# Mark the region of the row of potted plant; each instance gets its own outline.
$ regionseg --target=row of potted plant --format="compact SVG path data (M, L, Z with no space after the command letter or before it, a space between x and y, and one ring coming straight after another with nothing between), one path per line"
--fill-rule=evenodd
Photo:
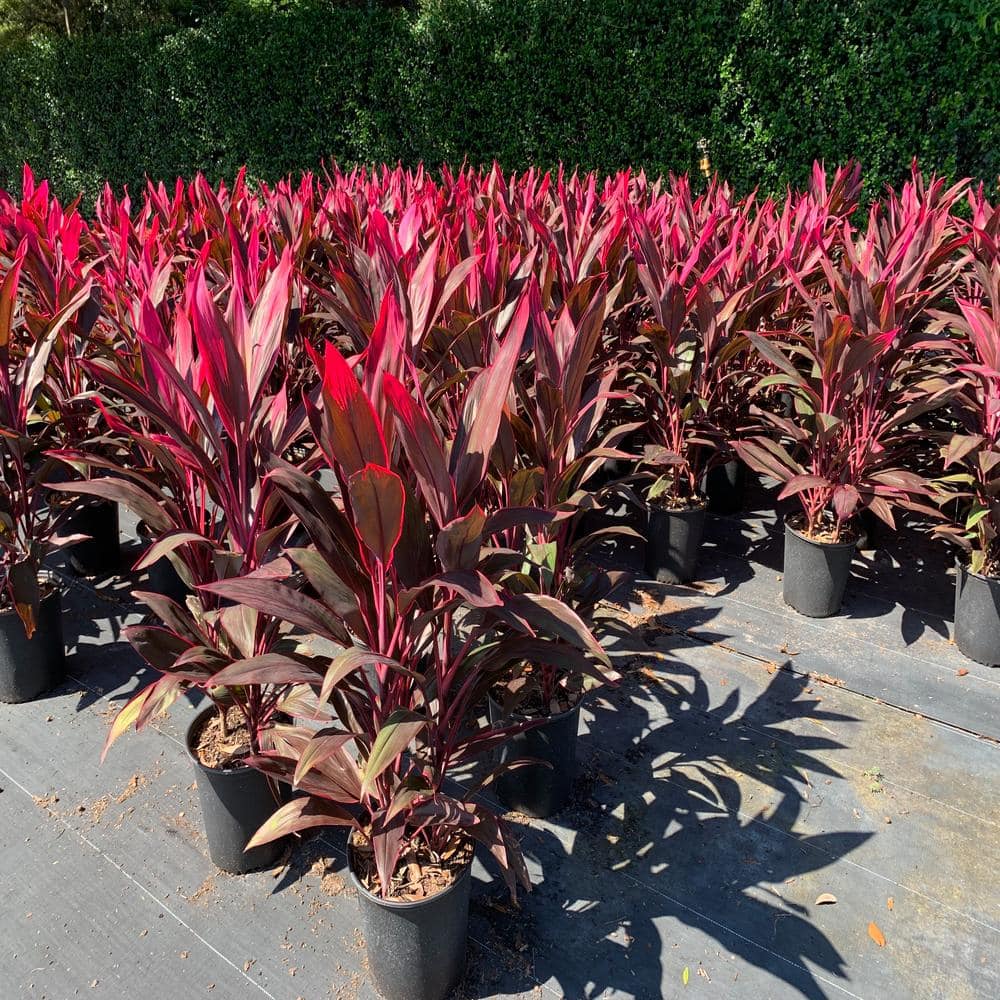
M647 575L666 582L692 579L708 500L735 508L743 462L802 503L786 526L785 601L806 615L831 615L839 608L863 510L893 527L895 508L913 510L970 554L961 561L955 637L971 657L998 662L998 503L1000 214L978 192L919 177L874 204L865 225L854 224L860 174L850 165L831 180L817 167L809 189L777 203L737 198L719 182L696 198L685 180L480 172L360 171L254 190L249 184L150 186L138 207L106 190L91 221L57 203L27 170L20 201L0 194L0 382L5 658L0 665L0 699L25 700L58 682L63 655L57 586L44 574L46 556L61 546L82 573L114 563L118 504L136 514L148 543L135 569L148 571L148 620L126 636L159 676L116 716L105 747L192 693L206 700L188 735L213 862L236 873L274 863L288 837L317 826L347 826L350 866L365 908L372 972L386 997L442 996L461 973L473 844L483 844L514 889L528 880L514 835L491 801L540 817L559 811L571 795L580 707L588 687L616 680L589 622L593 608L627 578L592 556L609 539L645 536Z

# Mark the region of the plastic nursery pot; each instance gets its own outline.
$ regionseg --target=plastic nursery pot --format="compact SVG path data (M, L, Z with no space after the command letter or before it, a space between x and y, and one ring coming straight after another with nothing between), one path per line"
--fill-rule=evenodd
M147 569L148 577L148 589L153 592L164 595L179 604L184 604L190 590L179 575L168 557L163 556ZM148 546L154 540L146 524L140 520L136 530L138 538Z
M527 758L545 762L528 764L502 772L494 783L496 794L505 807L531 817L546 818L558 813L569 801L577 768L577 743L582 698L573 708L549 718L539 726L514 735L501 749L499 763L510 763ZM523 721L526 716L505 716L500 705L489 698L489 718L494 726L507 722Z
M201 726L216 710L213 705L195 716L187 730L186 747L195 769L204 825L211 860L221 870L235 874L243 874L274 865L283 853L286 844L283 839L245 851L246 843L285 800L281 788L270 781L263 773L246 766L224 769L209 767L200 761L194 749L194 739Z
M384 900L370 892L362 883L356 872L355 853L349 845L348 856L350 875L357 891L367 949L368 964L378 991L387 1000L443 1000L463 978L466 963L468 917L471 885L471 862L448 888L423 900L415 901Z
M973 573L961 562L957 562L954 639L959 650L971 660L989 666L1000 666L1000 579L993 578Z
M832 616L840 610L856 547L856 538L833 543L810 539L790 524L786 518L783 581L783 598L786 604L805 616L819 618Z
M61 592L54 587L41 601L37 626L31 640L27 638L22 621L14 609L0 611L0 702L17 703L31 700L61 683L65 676L65 656L63 640Z
M857 533L856 548L860 551L872 551L884 547L887 541L887 527L869 508L865 508L853 521L852 526Z
M646 512L621 499L613 505L586 511L581 516L575 537L580 538L600 530L624 526L634 530L643 537L639 538L629 535L606 535L592 550L612 563L641 571L645 563Z
M744 505L745 495L746 469L742 462L734 458L720 465L713 466L704 475L701 488L707 499L707 508L710 512L718 514L732 514L741 511Z
M707 508L705 504L685 509L669 509L654 502L649 507L647 538L646 570L650 578L662 583L684 583L693 579L697 565L700 546L703 534Z
M74 544L67 549L68 562L78 575L91 576L112 572L118 569L120 560L119 517L118 504L112 501L96 499L87 501L68 519L66 534L87 534L91 538Z

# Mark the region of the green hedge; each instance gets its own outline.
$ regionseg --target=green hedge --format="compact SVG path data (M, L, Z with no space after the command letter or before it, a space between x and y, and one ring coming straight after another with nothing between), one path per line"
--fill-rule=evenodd
M406 7L313 0L245 0L191 28L29 40L0 51L0 185L17 188L23 160L54 180L60 193L94 192L105 178L117 186L204 170L214 179L232 175L244 162L257 177L272 178L335 157L344 162L498 160L508 169L564 161L606 171L633 164L655 172L694 168L699 137L711 138L712 164L743 189L758 183L770 191L805 180L813 157L862 159L870 191L904 176L914 155L925 168L994 179L1000 170L1000 25L978 0L800 0L741 2L718 0L429 0Z

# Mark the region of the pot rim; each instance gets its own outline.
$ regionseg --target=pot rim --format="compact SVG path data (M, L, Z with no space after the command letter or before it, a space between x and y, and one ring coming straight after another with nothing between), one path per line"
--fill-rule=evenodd
M810 538L802 532L789 523L791 517L796 516L798 512L794 514L785 515L784 522L785 529L795 535L806 543L825 549L852 548L856 547L859 535L849 541L831 542L825 542Z
M517 721L537 721L540 717L542 721L537 728L541 728L550 723L560 721L567 718L573 714L579 712L583 705L590 695L590 691L584 691L575 705L568 709L555 715L543 716L528 715L520 713L504 713L501 704L494 699L491 693L487 695L488 701L497 708L502 717Z
M956 556L955 562L956 568L960 573L964 573L966 576L975 578L988 584L1000 587L1000 577L989 576L982 573L977 573L972 571L969 566L960 556Z
M660 513L665 515L682 516L696 514L700 512L707 511L709 502L707 497L702 496L696 505L683 508L670 508L656 503L656 497L652 500L646 500L646 506L650 513Z
M415 910L442 899L461 887L471 877L472 857L467 863L452 884L445 889L421 900L404 901L396 900L386 900L374 894L363 885L354 870L353 862L354 850L348 834L347 853L348 869L351 880L360 895L386 909L405 912Z

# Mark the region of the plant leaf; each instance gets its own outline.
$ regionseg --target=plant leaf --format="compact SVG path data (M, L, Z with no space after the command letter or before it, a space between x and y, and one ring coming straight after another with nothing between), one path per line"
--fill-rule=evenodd
M259 685L270 684L274 685L295 684L317 684L322 676L321 670L295 658L274 652L235 661L211 677L210 684L214 686L225 686L230 687L250 684Z
M411 711L404 709L398 709L391 714L377 735L363 769L362 796L370 794L379 775L397 759L415 737L427 724L427 719Z
M259 828L247 844L245 850L249 850L293 833L314 827L329 826L357 826L357 821L347 810L335 803L312 796L305 796L296 798L282 806Z
M379 562L389 564L402 532L405 495L402 481L398 475L386 468L369 464L349 478L348 485L349 495L355 523L360 538Z

